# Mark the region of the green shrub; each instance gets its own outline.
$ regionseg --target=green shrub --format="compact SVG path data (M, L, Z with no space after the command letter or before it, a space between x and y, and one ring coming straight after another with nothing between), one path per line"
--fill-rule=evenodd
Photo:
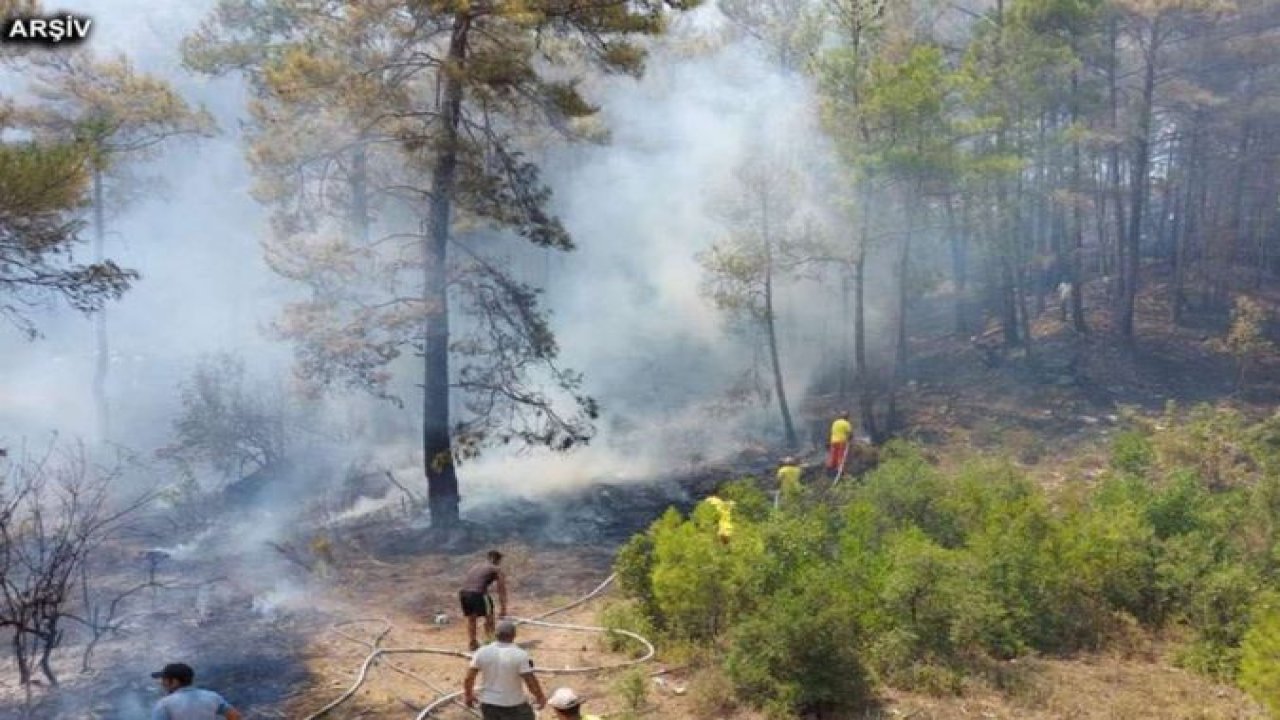
M613 692L623 703L625 717L637 717L647 704L649 676L643 667L637 667L627 671L618 677L613 686Z
M852 602L853 596L828 574L814 573L771 597L759 610L746 618L733 629L725 666L743 700L770 709L771 714L792 717L811 709L855 708L864 704L870 696L871 689L867 672L858 653L863 635L855 620L859 612Z
M960 542L960 528L956 527L956 516L942 504L946 494L946 479L936 468L928 463L918 450L895 441L887 446L882 463L865 477L859 495L872 506L877 523L883 533L912 526L919 528L940 544L950 548Z
M602 627L611 630L625 630L649 639L655 638L656 632L650 618L638 600L621 600L607 605L600 611L599 622ZM609 632L602 637L602 642L607 650L614 652L625 652L638 658L646 649L642 644L626 635L619 633Z
M1150 468L1155 459L1154 449L1148 435L1140 430L1136 429L1127 429L1117 434L1113 441L1111 452L1111 467L1121 472L1136 476L1140 476L1146 473Z
M635 535L619 550L614 563L618 586L625 596L635 600L639 610L647 615L651 625L657 628L664 627L665 623L659 613L653 591L652 576L654 561L654 529L648 532ZM655 529L660 523L666 526L681 523L683 518L672 508L655 525Z
M1260 609L1254 622L1244 637L1241 649L1240 684L1248 693L1274 716L1280 717L1280 608L1272 606Z
M1192 595L1187 617L1194 632L1194 639L1181 654L1179 659L1184 666L1223 681L1235 681L1240 661L1240 644L1250 626L1253 607L1259 598L1259 587L1257 579L1250 570L1240 565L1227 565L1207 573Z
M703 502L686 518L671 510L618 553L619 584L630 602L607 609L606 625L653 628L667 656L683 651L723 664L724 676L743 701L775 717L792 717L809 709L853 709L867 701L876 682L943 695L958 692L968 674L995 679L996 687L1030 687L1025 678L1010 680L997 669L1011 658L1108 646L1127 653L1148 653L1150 632L1168 626L1184 627L1188 641L1179 656L1184 665L1220 678L1234 679L1238 671L1263 692L1271 680L1261 669L1272 636L1256 608L1280 588L1280 417L1251 426L1236 412L1199 408L1182 424L1171 413L1155 423L1133 418L1111 447L1113 472L1098 485L1075 484L1049 493L1008 461L977 460L945 473L908 444L890 443L879 466L863 480L774 508L765 493L745 482L728 483L718 495L735 503L733 538L726 546L716 538L717 512ZM723 681L707 692L706 707L717 707L726 693ZM1254 667L1246 674L1241 660L1250 653Z
M735 694L735 686L721 665L710 665L699 670L691 676L688 686L689 709L696 718L717 718L732 714L737 708L738 703Z

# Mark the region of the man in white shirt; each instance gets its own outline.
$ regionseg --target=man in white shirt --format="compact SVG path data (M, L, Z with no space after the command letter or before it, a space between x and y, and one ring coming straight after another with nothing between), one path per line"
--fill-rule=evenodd
M467 707L474 707L479 702L483 720L534 720L535 714L525 695L525 688L533 696L540 711L546 704L546 698L534 672L533 661L527 652L515 644L516 626L513 621L505 620L497 624L495 635L496 641L481 648L474 653L464 683L464 696ZM484 682L477 696L475 685L477 676L483 674Z

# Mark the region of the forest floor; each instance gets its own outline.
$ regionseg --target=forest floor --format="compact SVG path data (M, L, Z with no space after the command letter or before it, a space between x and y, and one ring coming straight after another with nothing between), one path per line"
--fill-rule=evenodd
M1035 366L1016 355L991 368L968 339L947 331L945 308L934 308L937 331L915 338L911 382L903 403L910 435L941 459L988 452L1009 455L1049 485L1092 480L1106 465L1105 446L1126 408L1152 416L1171 403L1229 402L1251 414L1273 413L1280 398L1280 353L1266 357L1250 369L1250 382L1237 389L1235 361L1215 351L1209 341L1225 330L1226 316L1193 318L1188 327L1171 326L1160 278L1155 278L1141 300L1136 342L1120 343L1105 312L1092 313L1089 335L1075 334L1051 308L1036 321ZM940 697L886 689L879 706L862 717L931 720L962 718L1045 720L1191 720L1263 718L1259 709L1239 691L1175 667L1176 640L1137 633L1111 652L1065 657L1035 657L1002 664L990 678L969 679L960 695ZM341 572L343 616L356 617L377 606L395 625L384 646L428 645L462 649L466 636L461 624L433 625L430 619L437 610L454 611L454 582L475 555L409 554L384 563L348 565ZM591 590L609 571L614 543L546 547L538 538L528 537L508 543L514 614L528 616L556 607ZM437 685L434 689L393 670L381 669L339 717L409 717L442 691L460 687L465 662L442 656L407 656L394 662ZM714 692L660 653L648 676L644 717L755 720L760 716L745 710L715 709ZM297 699L289 716L300 716L347 687L368 648L328 633L314 638L306 656L315 691ZM531 627L520 636L542 667L610 663L623 658L606 653L595 636ZM627 711L615 674L543 678L548 689L567 683L590 698L590 712L617 718ZM565 623L595 624L600 599L562 616ZM713 490L715 479L706 477L684 482L692 500ZM446 719L468 717L455 705L439 715ZM639 502L634 511L652 517L657 506ZM1091 306L1104 305L1101 288L1092 288ZM753 461L763 471L769 460Z
M345 693L379 635L382 648L466 649L465 629L457 617L455 588L466 567L492 544L506 551L514 616L532 617L584 595L608 576L616 547L671 505L685 511L722 481L746 472L767 473L773 460L758 453L738 465L710 468L640 485L579 487L554 516L543 506L525 501L487 510L480 525L514 529L504 534L480 533L449 547L428 544L422 532L391 516L372 516L333 535L332 561L323 574L264 568L256 589L230 590L216 603L193 594L166 596L171 616L150 619L163 633L137 627L131 636L103 642L95 672L79 676L70 657L62 673L75 701L36 710L42 720L131 719L156 698L145 672L178 647L202 647L194 662L203 680L249 710L247 717L302 719ZM1017 353L992 366L968 338L952 332L946 298L925 301L918 310L924 330L914 337L910 382L901 400L909 435L944 462L974 453L997 453L1011 457L1048 485L1091 481L1106 466L1106 442L1127 408L1156 415L1169 403L1229 402L1251 414L1270 414L1280 402L1280 353L1261 359L1237 389L1235 363L1209 344L1225 330L1226 315L1196 318L1178 329L1168 323L1161 278L1155 277L1139 304L1137 341L1121 343L1104 311L1090 313L1090 334L1076 335L1050 307L1037 320L1033 364ZM1175 639L1136 634L1108 653L1022 659L1000 665L990 678L968 680L961 694L941 697L887 690L867 719L1192 720L1262 718L1254 705L1239 691L1174 667ZM412 718L442 693L459 691L466 664L459 656L396 653L377 662L358 691L327 718ZM716 709L717 689L661 653L644 667L644 718L760 720L744 709ZM596 634L525 626L519 638L542 668L614 664L627 658L607 651ZM626 710L620 672L543 677L546 690L568 684L590 698L589 712L621 718ZM173 557L172 571L191 577L218 571L216 552L205 558ZM561 623L594 625L610 593L554 618ZM0 676L0 717L17 717L17 688ZM471 716L455 703L435 715L446 720ZM1103 307L1102 289L1090 288L1090 306ZM435 624L440 611L451 621Z

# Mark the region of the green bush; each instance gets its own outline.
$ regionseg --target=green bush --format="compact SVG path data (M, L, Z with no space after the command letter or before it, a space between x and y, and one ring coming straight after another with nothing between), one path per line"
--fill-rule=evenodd
M614 683L613 690L614 694L622 700L624 708L623 718L637 718L648 703L649 678L643 667L636 667L620 675Z
M689 709L696 718L716 718L730 715L737 709L738 703L733 682L721 665L710 665L699 670L691 676L688 688Z
M1187 616L1195 638L1180 656L1184 666L1223 681L1235 681L1240 661L1240 645L1250 626L1252 609L1259 596L1259 582L1247 568L1240 565L1227 565L1210 572L1202 579L1191 598Z
M809 575L798 579L797 584L772 596L766 604L733 629L726 664L727 671L743 699L771 710L771 714L790 718L810 709L847 708L860 707L870 696L870 682L858 651L862 638L852 597L829 573L812 571Z
M1261 608L1256 614L1256 619L1244 637L1241 650L1240 681L1242 687L1274 716L1280 717L1280 608L1273 606Z
M1118 471L1136 476L1143 475L1148 471L1155 459L1155 454L1149 436L1140 430L1136 429L1127 429L1118 434L1114 439L1111 451L1111 466Z
M1183 628L1182 664L1213 676L1271 687L1261 665L1273 632L1255 609L1280 588L1280 416L1253 426L1233 411L1198 408L1180 423L1172 411L1153 423L1134 417L1111 446L1113 472L1097 485L1073 484L1050 494L1008 461L979 460L944 473L910 445L894 442L884 448L881 464L861 481L774 507L765 494L747 482L731 483L718 494L735 502L733 539L726 546L716 538L717 512L704 502L686 518L671 510L618 554L619 584L631 603L610 610L612 623L651 627L668 647L696 647L724 663L725 676L741 699L780 718L812 709L852 709L868 700L877 682L939 694L958 693L966 676L994 677L990 669L1019 656L1116 646L1123 651L1143 646L1143 633L1165 627Z
M611 630L623 630L637 634L647 639L656 636L656 631L649 616L640 602L635 600L623 600L604 606L599 615L599 622L602 627ZM602 641L606 649L612 652L626 652L638 658L645 650L642 644L626 635L619 633L611 632L604 635Z

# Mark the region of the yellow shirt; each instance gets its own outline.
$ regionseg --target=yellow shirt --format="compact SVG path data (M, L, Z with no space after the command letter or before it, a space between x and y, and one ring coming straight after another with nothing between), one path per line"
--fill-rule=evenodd
M847 443L852 436L853 430L851 423L842 417L833 422L831 428L830 443Z
M802 472L801 468L795 465L782 465L777 472L777 477L780 485L780 489L784 492L793 492L799 489Z
M718 534L723 537L728 537L732 534L733 526L732 527L731 513L734 503L730 501L725 501L717 497L711 496L706 501L719 511Z

